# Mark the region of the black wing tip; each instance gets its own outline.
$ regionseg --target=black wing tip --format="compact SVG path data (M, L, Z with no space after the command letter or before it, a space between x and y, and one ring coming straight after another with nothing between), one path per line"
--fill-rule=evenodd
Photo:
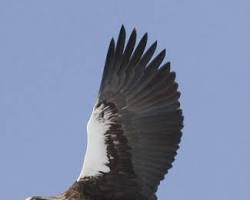
M163 68L170 68L171 66L171 61L167 61L160 67Z
M131 34L137 34L137 31L135 27L134 27Z
M125 27L123 23L121 26L120 32L125 32L125 30L126 32Z
M137 36L137 32L135 28L134 28L131 33L130 38L134 40L135 41Z
M162 53L165 58L166 54L166 49L163 49L160 53L161 55Z
M148 38L148 33L146 32L143 36L139 42L137 46L137 48L142 48L143 49L143 53L147 44Z
M166 49L161 50L160 52L156 57L156 58L160 58L162 60L161 63L163 61L166 56Z
M124 38L126 34L126 30L123 24L120 29L119 37L120 37Z
M109 44L108 51L106 58L106 61L105 66L109 64L110 60L111 59L114 52L115 46L115 42L114 38L112 38Z
M143 41L147 42L148 38L148 33L147 32L143 35L142 40Z
M108 52L109 57L114 50L115 46L115 42L114 38L111 38L109 45Z
M125 35L126 33L126 29L124 25L125 24L122 24L120 30L119 35ZM137 31L135 27L134 27L131 33L131 37L132 37L136 38L137 34Z
M162 57L162 61L165 59L166 55L166 49L163 49L159 54L160 57Z
M158 44L157 40L151 45L155 50L157 48L157 44Z
M115 45L115 41L113 37L112 37L110 42L110 46L114 46Z

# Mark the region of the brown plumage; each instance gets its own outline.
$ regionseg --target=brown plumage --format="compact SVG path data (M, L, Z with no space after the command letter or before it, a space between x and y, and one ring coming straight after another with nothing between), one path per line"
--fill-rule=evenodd
M165 50L161 51L157 56L153 57L158 42L155 42L146 50L147 38L147 34L145 34L136 47L136 31L133 30L126 44L126 35L124 27L122 26L116 45L113 38L109 47L100 88L96 104L94 110L98 111L94 119L95 127L102 123L107 129L100 129L104 132L97 133L103 135L104 155L108 161L103 164L106 170L100 170L94 175L88 176L85 171L74 184L64 193L58 196L45 198L37 197L29 198L32 200L156 200L157 198L155 194L160 182L171 167L177 153L182 133L183 121L182 111L179 102L180 92L177 91L178 85L175 81L175 73L170 71L170 62L162 64L165 54Z

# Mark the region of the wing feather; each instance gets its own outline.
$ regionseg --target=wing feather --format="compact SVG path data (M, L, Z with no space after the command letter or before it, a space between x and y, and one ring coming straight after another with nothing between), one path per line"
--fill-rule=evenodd
M175 80L176 76L170 69L170 62L162 64L166 53L165 49L153 58L157 45L156 41L145 51L148 37L146 32L135 48L136 38L136 29L133 30L126 45L126 32L124 26L122 26L119 34L117 43L112 39L109 46L100 88L97 103L94 109L99 109L98 120L100 124L104 122L109 125L105 133L99 133L105 135L106 153L109 161L104 164L110 168L110 172L103 172L106 181L110 180L107 185L114 188L118 187L114 180L118 179L120 184L132 186L136 183L137 193L138 199L146 199L150 200L157 199L155 193L161 180L171 167L177 153L182 134L183 120L182 110L180 109L178 85ZM122 191L129 193L125 186Z

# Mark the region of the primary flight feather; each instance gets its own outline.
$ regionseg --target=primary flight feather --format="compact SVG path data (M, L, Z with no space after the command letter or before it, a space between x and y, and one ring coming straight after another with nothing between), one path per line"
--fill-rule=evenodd
M156 192L161 180L171 167L177 153L182 133L183 121L182 109L180 109L178 85L175 80L175 73L170 71L170 62L163 63L165 55L165 49L153 58L157 46L157 42L153 43L150 47L146 48L147 40L148 37L146 33L136 46L136 29L133 30L127 42L125 29L122 25L117 42L112 39L109 46L99 93L87 126L88 143L83 166L79 177L75 183L65 192L59 195L50 197L29 197L28 200L157 200Z

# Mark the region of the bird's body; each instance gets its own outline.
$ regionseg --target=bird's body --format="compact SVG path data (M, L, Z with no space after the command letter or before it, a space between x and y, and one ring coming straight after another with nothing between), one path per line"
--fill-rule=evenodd
M175 81L175 73L170 71L170 63L161 64L165 56L165 50L159 53L156 57L152 59L154 53L156 48L156 42L146 50L147 36L146 33L135 48L136 36L136 32L134 29L126 45L125 30L122 26L117 43L112 39L109 47L98 97L87 127L88 137L88 143L83 166L80 176L77 180L66 192L54 197L40 198L42 197L32 197L31 200L157 200L156 193L159 183L172 165L177 151L182 133L183 121L182 112L180 108L179 99L180 94L177 90L178 85Z

